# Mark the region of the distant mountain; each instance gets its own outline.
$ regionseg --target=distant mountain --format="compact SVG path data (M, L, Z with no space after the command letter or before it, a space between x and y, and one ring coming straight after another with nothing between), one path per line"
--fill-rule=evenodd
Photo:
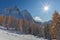
M0 14L0 25L4 26L5 27L9 30L9 29L13 29L23 33L27 33L35 35L39 35L37 34L41 35L38 33L40 33L39 29L40 31L40 23L35 21L34 20L31 15L28 11L29 10L24 10L20 11L18 7L16 6L14 7L5 8Z
M35 23L41 25L42 22L38 22L34 20Z
M49 19L48 24L52 24L52 20L50 20Z
M18 7L14 6L16 7L10 8L5 8L3 12L3 15L6 16L10 16L14 17L18 19L23 18L23 17Z
M41 21L41 26L45 27L47 23L48 24L51 25L52 24L52 20L48 20L50 21L42 22Z
M23 18L25 18L29 21L32 21L33 19L31 15L27 10L23 10L24 11L21 11L22 16L23 14Z
M15 30L19 32L27 34L31 34L39 36L43 36L42 32L43 34L42 30L42 27L46 25L47 23L51 24L53 22L51 20L47 22L42 22L44 23L40 22L37 22L33 19L31 15L28 11L29 10L24 9L26 10L19 11L21 10L16 6L12 7L6 8L1 12L0 13L0 25L6 27L8 31L9 30L12 29L10 30Z

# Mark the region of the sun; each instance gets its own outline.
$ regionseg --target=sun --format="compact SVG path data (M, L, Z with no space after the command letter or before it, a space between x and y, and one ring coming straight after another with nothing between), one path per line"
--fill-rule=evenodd
M47 1L45 2L41 2L41 6L40 9L42 9L42 12L47 12L48 13L49 12L51 8L51 4Z
M44 11L48 11L49 10L49 6L47 5L48 6L44 6Z

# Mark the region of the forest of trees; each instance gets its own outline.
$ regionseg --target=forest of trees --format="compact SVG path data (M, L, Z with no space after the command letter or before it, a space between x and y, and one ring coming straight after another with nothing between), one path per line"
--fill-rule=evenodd
M44 37L44 38L51 40L51 39L57 39L57 40L60 40L60 16L59 13L56 11L54 13L51 21L53 22L50 24L48 23L43 24L43 26L41 25L42 23L40 24L35 22L32 17L30 17L31 15L27 12L26 14L24 13L25 14L25 16L27 15L27 17L24 17L24 18L18 18L18 19L17 18L13 17L14 15L13 16L10 15L9 16L5 16L5 15L0 15L0 25L1 25L7 28L9 30L10 28L15 28L15 30L19 31L19 32L25 33L25 34L32 34L36 36L39 36L39 37ZM21 14L20 11L17 11L16 9L19 9L15 7L13 10L15 11L12 11L12 12L16 12L18 14L17 17L23 16L23 14L22 15L18 15ZM29 18L32 18L31 20ZM27 11L25 10L24 12ZM7 15L9 14L8 12ZM29 17L28 19L27 17ZM15 14L15 13L12 13ZM15 8L16 8L16 9ZM12 10L12 9L11 9ZM10 11L10 10L9 10ZM10 13L11 14L11 13ZM29 15L28 14L29 14ZM28 20L29 19L29 20ZM30 21L29 20L30 20Z
M45 28L44 29L45 38L51 40L53 39L60 40L60 16L58 12L56 11L55 11L52 18L52 24L50 25L51 24L46 24Z

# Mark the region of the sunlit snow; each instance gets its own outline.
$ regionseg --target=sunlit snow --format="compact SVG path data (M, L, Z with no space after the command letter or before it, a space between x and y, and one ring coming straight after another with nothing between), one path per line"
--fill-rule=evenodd
M28 35L24 34L18 34L9 32L5 30L0 29L0 40L45 40L47 39L40 38L36 38L35 36L27 34Z

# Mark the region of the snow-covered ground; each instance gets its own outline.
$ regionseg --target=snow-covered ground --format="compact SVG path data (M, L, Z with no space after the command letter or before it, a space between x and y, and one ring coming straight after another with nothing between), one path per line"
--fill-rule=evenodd
M40 38L36 38L35 36L27 34L28 35L24 34L18 34L9 32L5 30L0 29L0 40L45 40L47 39Z

